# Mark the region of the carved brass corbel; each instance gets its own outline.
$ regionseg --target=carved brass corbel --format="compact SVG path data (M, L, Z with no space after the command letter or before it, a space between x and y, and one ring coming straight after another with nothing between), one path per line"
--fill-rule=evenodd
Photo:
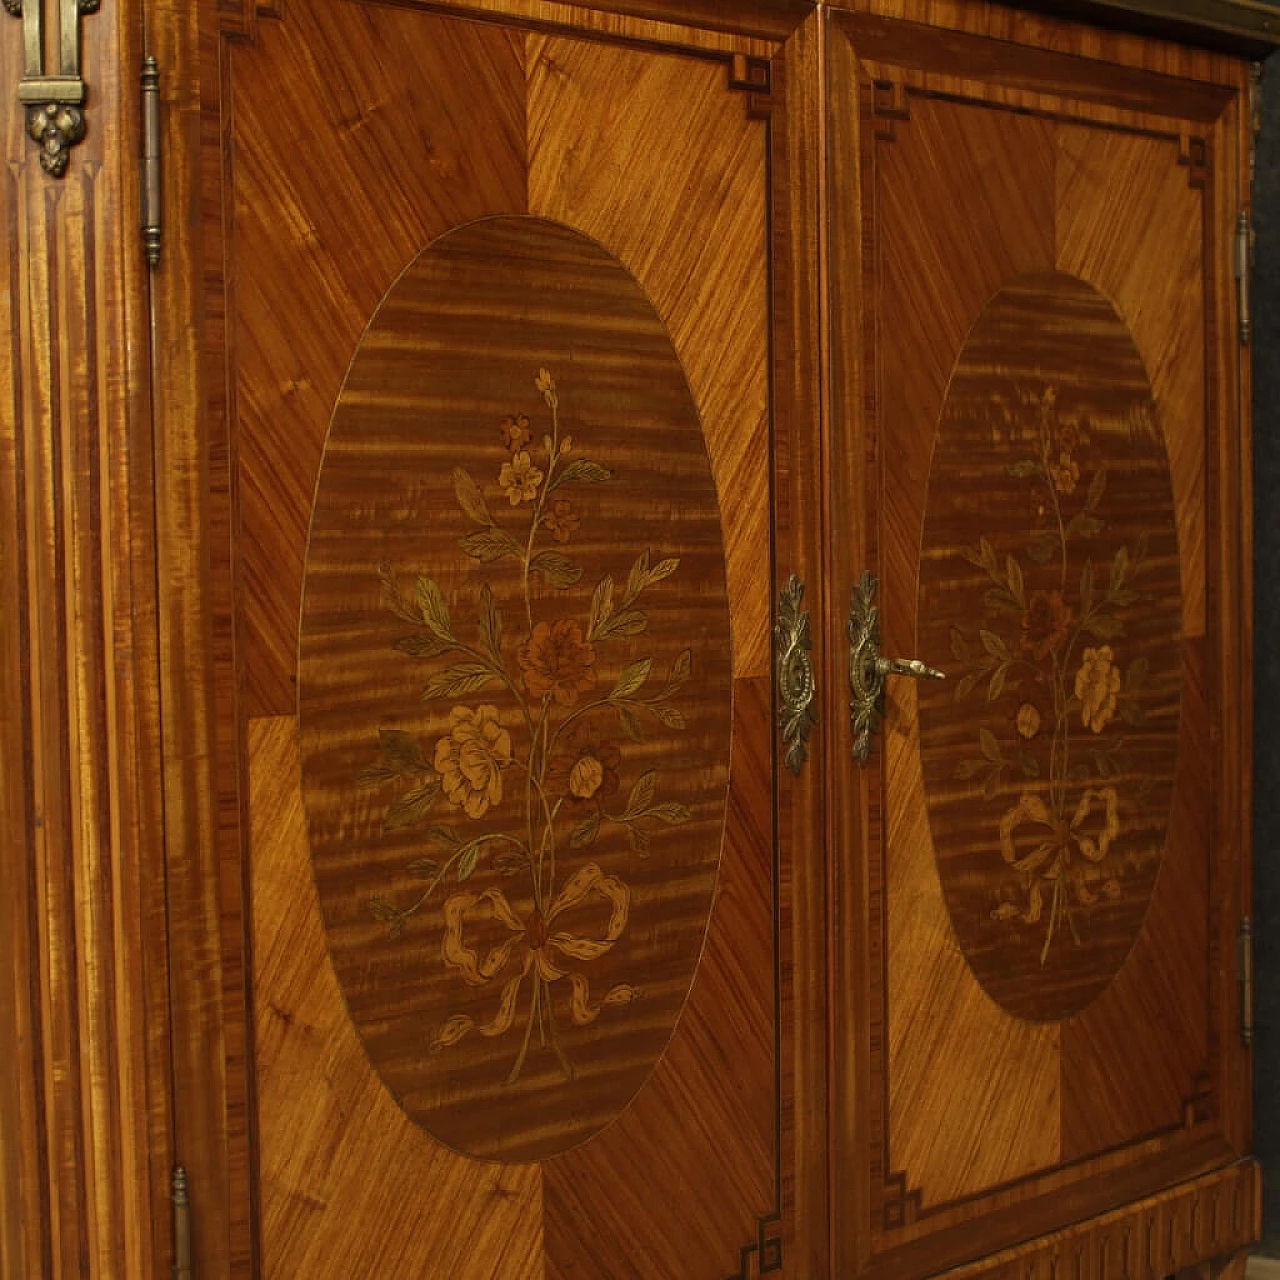
M97 12L100 0L2 0L6 11L24 23L24 73L18 84L18 100L25 106L27 132L40 149L40 164L47 174L58 179L66 173L70 148L83 139L86 129L83 107L88 93L80 72L80 16ZM55 4L58 33L58 72L46 74L44 48L44 11L46 3Z

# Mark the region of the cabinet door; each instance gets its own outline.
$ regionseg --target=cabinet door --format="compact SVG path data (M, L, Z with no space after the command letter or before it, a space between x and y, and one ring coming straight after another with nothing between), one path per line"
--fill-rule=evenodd
M204 1266L276 1277L722 1277L805 1272L796 1223L795 1067L788 988L790 842L777 817L772 664L775 444L771 156L780 139L782 43L800 5L760 5L746 35L535 4L503 13L318 0L273 9L220 5L206 94L206 264L203 432L218 843L212 854L216 901L196 864L175 869L180 1115L186 1115ZM181 996L199 983L213 1000L192 1008ZM200 968L214 937L221 966Z
M1247 1151L1247 1077L1233 976L1247 792L1245 464L1231 254L1240 184L1241 73L1159 51L1150 61L1201 76L1187 79L872 16L836 15L831 28L836 425L850 469L841 486L854 537L837 570L855 591L851 636L941 670L940 681L889 675L883 720L864 766L851 761L840 848L843 990L835 1092L845 1117L837 1204L848 1274L910 1276L937 1271L1151 1195L1147 1206L972 1274L1010 1274L1162 1275L1247 1242L1257 1191ZM1026 23L1022 36L1077 53L1088 47L1069 27ZM1018 24L974 7L972 26L1010 35Z

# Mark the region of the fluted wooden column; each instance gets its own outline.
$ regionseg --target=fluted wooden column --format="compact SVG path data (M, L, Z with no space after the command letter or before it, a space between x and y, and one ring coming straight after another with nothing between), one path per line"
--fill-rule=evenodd
M143 47L139 6L108 2L82 20L87 130L60 180L44 173L16 97L23 64L22 24L0 11L0 227L9 253L0 265L0 1273L7 1277L151 1277L167 1272L169 1145L164 846L160 756L146 267L138 236L138 75Z

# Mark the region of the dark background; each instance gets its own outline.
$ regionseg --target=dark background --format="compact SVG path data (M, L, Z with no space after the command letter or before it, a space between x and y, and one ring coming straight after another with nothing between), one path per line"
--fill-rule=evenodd
M1255 867L1254 894L1255 940L1255 1148L1263 1163L1266 1191L1265 1226L1268 1252L1280 1255L1280 856L1280 644L1280 54L1269 62L1263 84L1263 126L1259 141L1254 200L1257 247L1254 280L1255 333L1253 346L1255 473Z

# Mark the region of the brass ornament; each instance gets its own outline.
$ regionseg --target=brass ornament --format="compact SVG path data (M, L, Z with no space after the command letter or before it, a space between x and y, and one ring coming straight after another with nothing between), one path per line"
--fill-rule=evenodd
M879 583L871 571L865 571L853 589L847 632L850 645L849 660L849 678L851 694L851 717L854 736L853 755L864 767L870 760L874 737L883 719L883 700L886 678L890 675L901 675L921 679L944 680L944 674L916 659L889 659L881 656L879 610L874 602Z
M86 129L83 112L77 106L56 102L29 106L27 110L27 133L40 149L39 156L41 167L51 177L60 178L64 176L68 165L70 148L84 138Z
M785 764L797 776L808 758L808 741L817 718L814 702L816 686L810 654L811 642L808 613L803 607L805 584L793 573L779 596L778 618L775 628L777 675L780 729L786 746Z
M17 87L18 102L25 108L27 134L38 145L41 168L51 177L62 178L67 171L70 149L86 136L84 108L88 89L80 73L80 17L97 12L100 0L1 0L8 15L20 19L23 25L24 70ZM56 31L57 61L55 70L46 69L45 8L51 9Z

